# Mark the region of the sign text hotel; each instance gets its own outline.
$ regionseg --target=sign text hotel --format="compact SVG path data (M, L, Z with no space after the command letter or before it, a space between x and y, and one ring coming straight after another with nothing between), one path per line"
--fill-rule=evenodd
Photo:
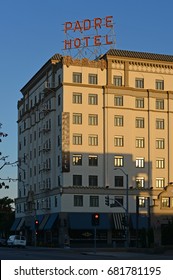
M107 29L113 28L113 17L111 16L107 16L104 18L94 18L93 20L87 19L82 20L84 21L69 22L65 22L64 25L64 33L68 35L73 39L68 39L64 40L64 50L77 48L81 48L85 47L94 46L109 45L113 43L110 39L108 35L109 34L98 34L98 32ZM96 33L97 31L96 35L88 35L88 31L90 32L94 30ZM74 38L72 37L73 33L76 34L76 33L81 35L75 35Z

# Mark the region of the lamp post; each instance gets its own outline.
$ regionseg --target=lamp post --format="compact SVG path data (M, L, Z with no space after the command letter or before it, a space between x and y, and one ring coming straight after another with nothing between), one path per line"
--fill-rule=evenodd
M125 209L126 223L126 247L129 247L129 196L128 181L128 175L122 168L118 167L113 169L116 170L120 170L126 177L126 207L123 209Z

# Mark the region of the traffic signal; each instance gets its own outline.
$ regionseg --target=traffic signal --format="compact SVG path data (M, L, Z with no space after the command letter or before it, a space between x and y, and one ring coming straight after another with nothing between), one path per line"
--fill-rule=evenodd
M39 228L39 220L36 219L35 222L35 230L37 231Z
M94 213L93 215L92 213L92 225L94 226L98 226L100 223L100 215L98 213Z
M105 196L105 205L109 206L109 196L107 196L109 195Z

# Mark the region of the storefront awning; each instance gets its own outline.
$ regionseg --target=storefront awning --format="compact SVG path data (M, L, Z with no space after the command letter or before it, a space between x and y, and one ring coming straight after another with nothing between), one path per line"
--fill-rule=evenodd
M16 218L14 221L12 226L10 230L13 231L15 231L19 224L21 220L21 218Z
M70 213L69 216L69 220L70 228L74 230L91 230L95 227L92 224L92 213ZM99 224L97 227L97 229L103 230L107 230L112 228L112 224L111 220L109 216L109 214L105 213L100 213Z
M130 215L131 219L132 228L135 229L140 229L144 228L147 229L148 227L148 217L147 215L143 215L141 214L137 215L136 213L133 213Z
M58 217L58 213L54 213L50 214L50 215L44 227L44 230L48 230L52 229L53 226L55 222Z
M23 225L24 225L25 220L24 216L23 219L22 217L16 229L16 231L20 231Z
M124 230L125 228L125 227L122 222L123 222L123 220L125 217L125 213L113 213L114 228L117 230Z
M39 227L39 230L43 230L45 225L47 222L50 216L49 214L48 214L43 217L45 218L43 218L41 223Z

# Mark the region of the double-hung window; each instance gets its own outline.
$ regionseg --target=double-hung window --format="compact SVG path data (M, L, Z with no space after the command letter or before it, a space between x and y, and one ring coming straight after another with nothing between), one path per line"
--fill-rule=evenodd
M155 88L158 90L164 90L164 80L156 80L155 83Z
M114 96L114 106L123 106L123 96Z
M82 93L78 93L74 92L73 95L73 100L72 100L74 104L82 104Z
M145 185L145 181L143 177L136 177L136 188L144 188Z
M117 155L115 156L114 157L114 166L117 167L123 167L124 163L124 157L122 156Z
M113 79L113 84L116 86L122 86L122 76L114 76Z
M123 147L124 145L124 137L122 136L114 136L114 146L119 147Z
M140 157L138 158L136 158L136 167L139 168L144 168L145 164L145 162L144 158Z
M137 117L136 120L136 128L144 128L144 118L140 117Z
M156 140L156 149L164 149L165 148L164 139L165 138L159 138L157 139Z
M165 179L163 178L156 178L156 188L163 188L165 184Z
M123 126L123 116L121 115L115 115L114 118L114 126Z
M88 124L91 125L98 125L98 115L96 114L89 114L88 119Z
M164 119L156 119L156 129L164 129Z
M82 134L73 134L73 145L82 145Z
M97 84L98 83L98 79L97 74L89 74L88 79L88 83L91 84Z
M82 73L78 72L73 72L73 83L82 83Z
M157 158L156 161L156 168L159 169L164 169L165 167L165 159L163 158Z
M82 124L82 114L80 113L73 113L73 124Z
M98 98L97 94L89 94L88 99L88 104L91 105L97 105L98 103Z
M164 110L164 99L156 99L156 109L160 110Z
M135 107L138 108L144 108L144 98L136 98L135 103Z
M88 142L89 146L98 146L98 135L89 135L88 138Z
M142 78L136 78L135 81L135 87L138 88L144 88L144 79Z
M144 148L144 138L142 137L137 137L136 140L136 148Z

